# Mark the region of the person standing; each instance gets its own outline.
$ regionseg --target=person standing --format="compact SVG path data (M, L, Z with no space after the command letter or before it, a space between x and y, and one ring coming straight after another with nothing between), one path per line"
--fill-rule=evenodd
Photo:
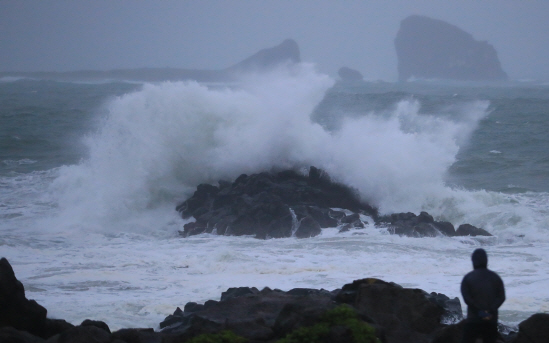
M477 338L481 338L484 343L494 343L498 337L497 325L498 321L498 308L502 305L505 300L505 294L504 285L502 280L497 273L487 268L488 259L485 249L476 249L472 255L472 259L474 270L465 275L461 284L461 292L464 300L467 305L467 318L465 323L462 342L465 343L474 343Z

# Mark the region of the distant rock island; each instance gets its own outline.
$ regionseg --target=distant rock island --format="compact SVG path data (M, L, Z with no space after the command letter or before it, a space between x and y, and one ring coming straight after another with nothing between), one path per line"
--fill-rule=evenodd
M363 76L359 71L352 69L348 67L341 67L338 71L338 75L343 82L350 82L363 81Z
M397 52L399 81L406 81L411 78L456 80L469 81L501 81L507 79L507 75L502 69L496 51L493 46L485 41L476 41L472 35L455 26L443 21L417 15L413 15L402 20L399 30L395 39L395 47Z
M287 39L275 47L263 49L253 55L231 67L227 68L225 71L230 73L239 72L247 72L260 71L273 68L283 63L291 62L292 63L298 63L301 61L300 56L300 52L298 44L293 39Z
M264 71L269 70L285 63L300 63L300 52L298 44L293 39L286 39L280 44L274 47L263 49L242 61L230 67L220 70L205 70L170 68L148 68L101 70L87 70L64 72L0 72L0 77L24 77L53 80L66 81L92 81L115 80L152 82L194 80L201 82L230 82L236 80L238 73Z

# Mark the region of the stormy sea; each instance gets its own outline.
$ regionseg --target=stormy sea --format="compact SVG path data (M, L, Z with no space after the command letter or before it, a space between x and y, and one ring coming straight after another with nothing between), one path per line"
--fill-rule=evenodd
M472 269L470 255L475 248L482 247L489 253L488 267L498 272L506 286L507 299L500 310L500 320L511 327L535 313L549 310L549 84L521 81L498 84L456 83L437 81L340 83L305 63L288 70L246 76L232 84L202 84L195 82L140 83L106 80L102 82L61 82L23 78L0 78L0 256L8 258L29 297L48 309L48 316L78 324L86 318L105 321L113 329L128 327L155 327L178 306L215 299L229 287L245 286L286 290L298 287L335 289L356 279L370 277L459 298L461 278ZM493 237L401 237L373 225L338 234L338 228L325 228L319 236L305 239L287 238L262 240L253 238L204 234L183 238L178 233L186 222L174 208L193 193L198 185L278 168L302 170L311 166L325 169L333 179L357 190L361 198L384 213L428 211L437 220L450 221L455 227L466 222L489 231Z

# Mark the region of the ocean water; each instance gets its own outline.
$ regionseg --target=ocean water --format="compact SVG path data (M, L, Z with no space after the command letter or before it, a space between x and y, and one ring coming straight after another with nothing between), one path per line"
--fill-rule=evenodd
M148 84L108 81L95 83L61 82L13 78L0 80L0 255L9 259L28 296L47 308L49 316L78 324L86 318L105 321L113 329L125 327L155 327L178 306L218 298L228 287L247 286L278 288L312 287L333 290L359 278L373 277L458 298L461 279L471 269L470 254L480 246L488 251L490 268L498 272L504 281L508 298L500 310L500 320L511 327L535 313L549 310L549 85L532 83L477 84L419 81L405 84L376 82L341 84L304 63L289 70L246 76L234 85L207 85L191 82ZM263 239L205 235L181 238L177 234L186 222L175 211L176 204L192 194L198 183L211 183L277 167L306 169L312 165L325 169L331 177L357 189L363 199L386 213L427 211L439 220L482 227L495 236L486 238L456 237L412 238L395 236L369 222L366 228L339 234L337 228L325 229L321 235L310 239Z

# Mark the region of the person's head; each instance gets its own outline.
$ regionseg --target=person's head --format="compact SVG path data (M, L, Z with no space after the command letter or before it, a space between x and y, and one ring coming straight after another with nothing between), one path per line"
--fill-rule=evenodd
M487 255L485 250L481 248L479 248L474 251L472 255L472 260L474 269L483 268L487 268L487 259L488 261Z

